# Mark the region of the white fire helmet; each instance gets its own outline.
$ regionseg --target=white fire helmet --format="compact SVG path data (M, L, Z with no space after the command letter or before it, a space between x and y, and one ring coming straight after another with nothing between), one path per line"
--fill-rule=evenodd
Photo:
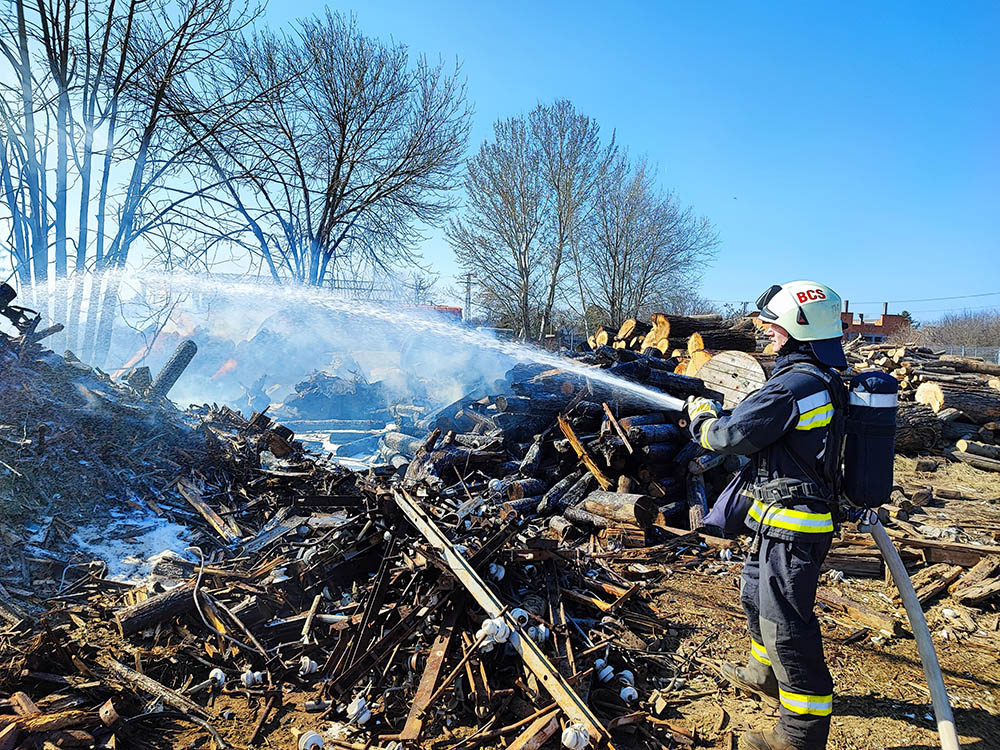
M846 363L840 341L844 332L841 317L842 302L840 296L826 285L811 281L794 281L779 285L774 285L764 292L757 301L761 321L775 324L786 330L792 338L802 342L810 342L815 353L821 361L833 367L844 367Z

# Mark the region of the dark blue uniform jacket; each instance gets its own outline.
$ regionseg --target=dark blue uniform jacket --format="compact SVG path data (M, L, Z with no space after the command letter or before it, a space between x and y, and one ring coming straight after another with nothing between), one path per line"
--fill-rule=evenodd
M816 376L787 369L795 362L805 362L823 368L813 357L801 351L777 358L774 374L762 388L748 397L728 415L706 421L699 430L702 446L713 451L749 456L751 460L726 488L705 520L732 533L739 531L743 524L767 537L792 541L826 541L833 535L834 524L831 512L832 490L823 479L823 457L834 408L824 383ZM754 484L765 480L757 475L761 457L766 461L767 479L785 479L808 483L815 491L791 501L755 500L749 489Z

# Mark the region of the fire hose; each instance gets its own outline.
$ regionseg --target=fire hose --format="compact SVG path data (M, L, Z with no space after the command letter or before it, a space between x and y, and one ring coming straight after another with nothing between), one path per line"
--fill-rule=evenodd
M902 600L916 643L931 696L932 705L943 750L959 750L960 746L953 715L937 656L923 611L903 562L876 513L869 510L860 528L869 531L885 560Z

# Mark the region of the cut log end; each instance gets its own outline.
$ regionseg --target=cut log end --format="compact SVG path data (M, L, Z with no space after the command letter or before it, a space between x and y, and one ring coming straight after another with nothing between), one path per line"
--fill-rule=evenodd
M684 374L691 376L697 375L701 368L711 360L714 355L703 349L691 353L690 361ZM699 334L693 334L696 336Z

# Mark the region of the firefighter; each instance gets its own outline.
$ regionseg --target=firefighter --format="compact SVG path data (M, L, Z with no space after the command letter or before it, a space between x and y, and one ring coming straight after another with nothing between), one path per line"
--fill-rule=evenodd
M841 342L841 298L825 285L804 280L770 287L757 301L761 320L769 324L768 333L777 357L774 373L767 383L725 416L717 403L706 399L691 399L687 408L692 436L708 450L749 456L750 460L720 496L705 522L733 533L750 529L755 537L741 575L740 597L747 619L750 641L747 665L725 664L723 674L733 685L781 705L779 722L772 730L746 733L743 746L757 750L821 750L827 743L833 699L833 682L824 657L819 623L813 611L820 569L832 542L837 500L835 490L839 448L826 452L836 409L846 411L846 392L834 370L847 365Z

